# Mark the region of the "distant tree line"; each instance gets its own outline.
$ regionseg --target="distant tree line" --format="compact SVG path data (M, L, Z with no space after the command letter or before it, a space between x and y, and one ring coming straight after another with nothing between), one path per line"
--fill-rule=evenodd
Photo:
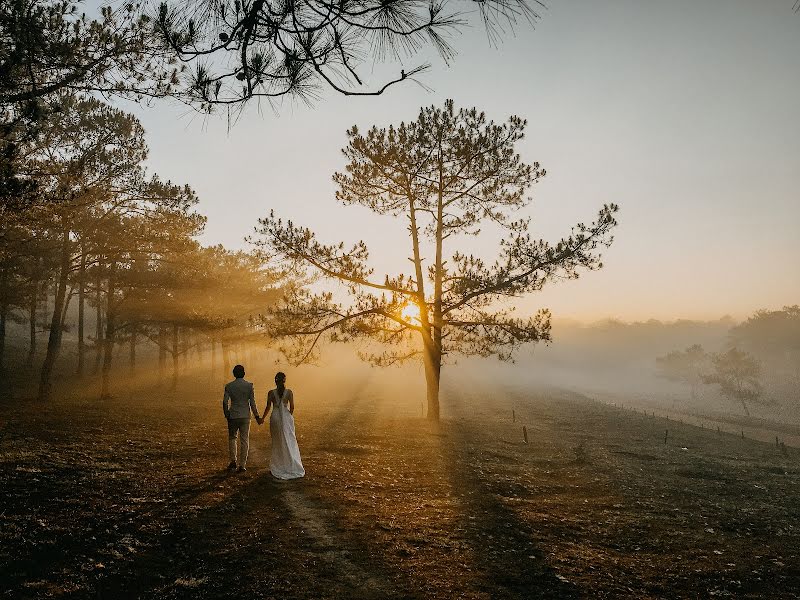
M726 351L708 354L701 345L693 345L682 351L674 351L655 359L659 374L666 379L683 383L689 386L694 401L699 385L716 385L722 395L740 404L746 415L750 415L749 405L753 403L766 403L777 399L784 400L796 399L800 388L800 306L792 305L776 311L760 310L742 323L733 327L729 334L729 347ZM770 394L765 394L765 383Z

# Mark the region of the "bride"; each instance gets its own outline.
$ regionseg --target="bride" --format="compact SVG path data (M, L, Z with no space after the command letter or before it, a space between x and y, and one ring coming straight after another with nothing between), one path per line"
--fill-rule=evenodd
M295 435L294 413L294 402L292 390L285 388L286 375L282 372L278 372L275 376L276 389L270 390L267 395L267 401L265 409L260 421L264 421L269 410L273 409L270 418L271 449L270 470L273 476L280 479L293 479L303 477L305 473Z

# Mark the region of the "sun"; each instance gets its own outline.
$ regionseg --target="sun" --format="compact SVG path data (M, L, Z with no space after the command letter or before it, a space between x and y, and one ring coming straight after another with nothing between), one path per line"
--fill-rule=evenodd
M420 309L417 303L413 302L408 302L410 303L405 304L401 312L401 315L404 320L419 323L420 321Z

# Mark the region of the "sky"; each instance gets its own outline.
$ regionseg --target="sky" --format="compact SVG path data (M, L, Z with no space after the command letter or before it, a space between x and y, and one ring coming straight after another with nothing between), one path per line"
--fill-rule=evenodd
M330 90L312 106L288 102L276 107L252 105L232 124L223 113L205 118L178 104L163 101L131 107L148 131L151 168L163 177L193 186L200 198L199 210L209 218L202 242L243 249L259 218L271 212L313 229L324 242L366 240L378 278L408 270L409 245L404 222L370 214L366 209L337 205L331 175L344 166L345 130L356 123L361 129L413 119L421 107L453 98L457 107L477 107L498 122L513 114L528 119L527 134L517 148L526 162L539 161L549 174L531 190L532 202L526 210L536 235L557 242L576 222L590 222L605 202L621 205L613 246L604 252L605 268L514 302L521 317L545 306L557 317L591 321L606 318L626 320L744 318L757 309L800 303L800 15L792 11L793 0L613 0L550 0L534 29L523 24L494 47L478 23L450 40L459 54L449 66L429 52L402 61L405 69L430 60L434 68L419 78L425 87L407 82L376 98L345 98ZM499 241L491 232L453 247L491 259ZM375 83L400 70L400 65L365 67Z

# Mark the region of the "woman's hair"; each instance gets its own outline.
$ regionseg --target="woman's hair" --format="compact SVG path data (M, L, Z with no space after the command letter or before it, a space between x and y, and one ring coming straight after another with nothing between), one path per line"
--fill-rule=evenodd
M285 380L286 378L286 377L285 373L281 372L277 372L279 373L276 373L275 378L276 382L278 379Z
M245 370L243 366L239 364L237 364L233 369L233 373L234 377L239 378L243 378L245 375Z

